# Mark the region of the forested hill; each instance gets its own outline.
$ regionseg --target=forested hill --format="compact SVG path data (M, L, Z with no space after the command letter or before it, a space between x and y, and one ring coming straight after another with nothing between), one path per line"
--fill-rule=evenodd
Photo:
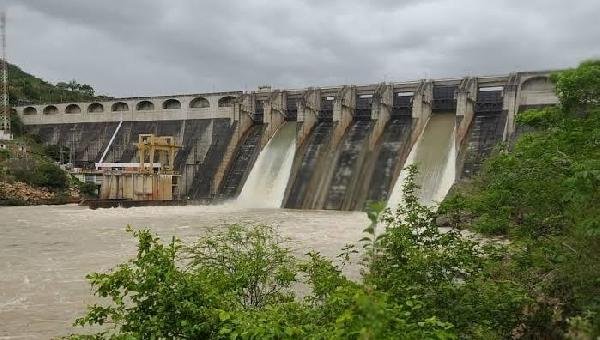
M95 91L90 85L77 83L74 79L68 82L61 82L54 84L47 82L24 71L17 66L9 63L8 66L9 92L9 98L11 106L55 102L78 101L86 101L101 98L95 95Z

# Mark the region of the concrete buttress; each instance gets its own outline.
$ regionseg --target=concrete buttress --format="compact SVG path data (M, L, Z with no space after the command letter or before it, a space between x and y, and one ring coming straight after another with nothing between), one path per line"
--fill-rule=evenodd
M455 142L457 149L458 149L462 146L468 131L472 123L475 110L475 103L477 102L478 86L477 78L467 77L460 82L457 90L456 97L457 102L456 113L458 126L457 126Z
M377 86L377 87L373 95L373 101L372 106L371 119L375 121L375 124L369 140L369 149L372 149L383 133L387 124L391 117L391 113L393 106L393 85L382 83Z
M255 110L255 101L254 94L250 94L246 93L237 98L234 108L232 123L236 125L235 129L224 154L222 161L216 171L211 184L211 194L217 194L225 175L225 173L229 167L238 145L253 124L251 115Z
M335 127L332 138L332 147L335 149L353 120L354 112L356 105L356 86L343 86L336 95L333 110L333 120Z
M266 130L261 142L261 148L265 146L270 139L285 121L285 114L287 106L287 97L285 92L276 90L269 93L268 99L264 103L264 111L263 122L266 126Z
M432 111L433 95L433 83L429 80L422 80L413 95L412 110L413 127L411 138L411 144L414 144L424 128L426 123L430 116Z
M518 110L520 104L518 101L518 93L520 78L518 73L511 73L503 89L503 110L507 112L507 116L506 123L504 130L503 139L506 140L510 138L514 134L515 130L515 116Z
M303 94L297 104L298 108L297 120L300 124L297 134L296 144L297 148L303 145L306 138L310 133L317 122L317 118L321 105L321 96L320 89L316 88L308 88Z

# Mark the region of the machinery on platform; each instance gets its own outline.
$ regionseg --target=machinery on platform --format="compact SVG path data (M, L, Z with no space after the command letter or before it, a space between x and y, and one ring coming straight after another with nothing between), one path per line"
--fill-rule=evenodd
M103 171L99 199L96 203L102 206L101 202L107 202L110 207L115 205L110 202L127 201L126 205L152 205L159 202L167 205L166 201L173 201L178 197L177 182L179 175L174 169L174 163L177 150L182 147L177 144L173 136L156 136L152 134L140 134L136 144L139 163L98 163L95 167Z

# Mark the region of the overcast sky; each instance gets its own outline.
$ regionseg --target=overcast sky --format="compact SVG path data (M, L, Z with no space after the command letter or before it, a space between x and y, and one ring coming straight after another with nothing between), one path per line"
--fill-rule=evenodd
M200 0L4 0L8 13L8 60L20 66L26 71L52 82L74 79L91 85L101 94L120 96L160 95L228 90L251 90L264 83L280 88L333 85L346 83L358 84L480 74L496 74L519 70L535 70L573 66L580 60L600 56L600 0L455 0L270 0Z

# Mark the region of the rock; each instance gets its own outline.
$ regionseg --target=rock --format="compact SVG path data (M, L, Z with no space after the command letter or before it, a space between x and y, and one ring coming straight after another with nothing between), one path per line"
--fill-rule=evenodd
M438 216L437 216L435 221L437 226L440 227L451 227L450 219L448 216L444 215L440 215Z

